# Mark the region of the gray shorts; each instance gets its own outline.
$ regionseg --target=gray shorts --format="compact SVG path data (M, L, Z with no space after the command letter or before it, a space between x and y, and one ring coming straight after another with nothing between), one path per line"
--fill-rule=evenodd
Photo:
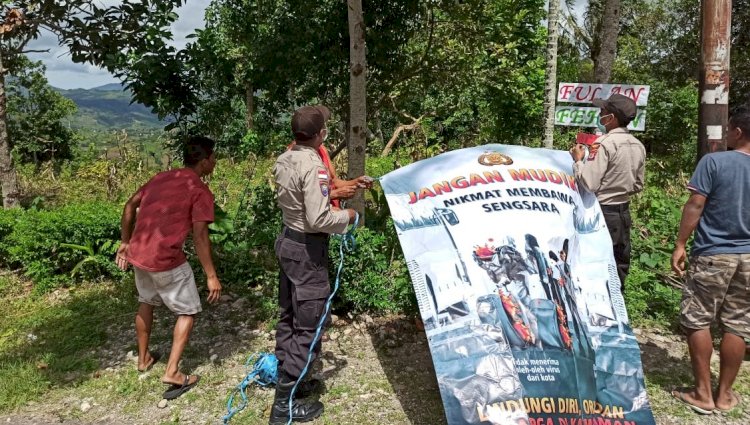
M684 288L681 306L681 325L688 329L708 329L714 320L718 320L723 330L744 338L750 338L750 254L718 254L706 256L698 256L691 258L688 278Z
M196 285L193 272L190 265L186 262L173 269L160 272L150 272L134 267L135 273L135 281L139 296L139 302L155 306L165 305L169 310L179 315L193 315L202 311L199 294Z

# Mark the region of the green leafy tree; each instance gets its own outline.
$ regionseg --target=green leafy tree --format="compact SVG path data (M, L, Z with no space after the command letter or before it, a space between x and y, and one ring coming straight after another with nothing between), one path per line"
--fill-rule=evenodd
M17 70L8 84L8 130L11 148L19 154L22 161L38 164L42 161L57 159L70 159L75 133L65 125L64 120L76 112L76 107L74 102L66 98L49 86L44 73L46 68L39 62L24 61L24 66Z
M168 26L178 18L173 9L182 5L182 0L130 0L112 5L103 4L95 0L73 0L62 2L54 0L3 1L0 18L0 179L4 208L13 207L19 204L20 193L16 174L10 151L7 123L7 111L6 74L15 72L28 50L28 43L39 36L42 30L47 30L58 36L59 42L68 47L75 62L86 62L102 66L124 80L135 93L135 100L151 106L158 112L177 110L180 114L187 112L163 103L179 99L181 105L191 104L182 98L194 93L185 87L190 78L185 73L182 57L167 42L171 37Z

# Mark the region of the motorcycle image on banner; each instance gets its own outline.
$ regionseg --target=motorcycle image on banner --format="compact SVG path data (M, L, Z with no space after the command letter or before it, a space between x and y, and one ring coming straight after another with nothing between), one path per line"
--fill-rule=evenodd
M611 241L596 197L577 185L572 172L572 161L568 152L493 144L448 152L410 165L385 175L381 180L410 273L430 347L448 424L641 425L655 424L645 390L639 346L631 330L616 271Z

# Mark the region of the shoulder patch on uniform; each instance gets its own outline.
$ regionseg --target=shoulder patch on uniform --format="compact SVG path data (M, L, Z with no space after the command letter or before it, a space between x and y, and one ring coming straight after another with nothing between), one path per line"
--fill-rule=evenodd
M587 160L591 161L595 159L599 149L601 145L601 143L593 143L589 148L589 154Z
M328 197L329 193L329 187L327 183L328 182L322 182L321 180L320 186L322 195L325 197Z
M323 169L318 169L317 174L318 178L321 180L325 180L327 181L329 177L328 174L327 170Z

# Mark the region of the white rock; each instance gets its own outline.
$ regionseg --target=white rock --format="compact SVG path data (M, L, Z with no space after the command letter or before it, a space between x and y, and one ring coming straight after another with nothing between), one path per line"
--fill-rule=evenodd
M273 330L270 332L270 336L273 337L275 337L277 332L275 331L277 330Z
M168 406L168 400L166 399L162 399L157 405L158 408L162 409Z
M211 362L215 362L218 358L218 355L216 354L214 354L210 356L210 360Z
M334 324L339 320L339 317L337 315L333 314L331 314L331 323Z
M374 322L373 318L366 314L363 314L361 317L365 322L369 324Z
M80 410L85 413L86 412L91 409L91 405L88 401L84 401L80 406Z
M238 299L232 303L232 308L234 308L238 309L243 307L247 300L244 298L240 298Z

